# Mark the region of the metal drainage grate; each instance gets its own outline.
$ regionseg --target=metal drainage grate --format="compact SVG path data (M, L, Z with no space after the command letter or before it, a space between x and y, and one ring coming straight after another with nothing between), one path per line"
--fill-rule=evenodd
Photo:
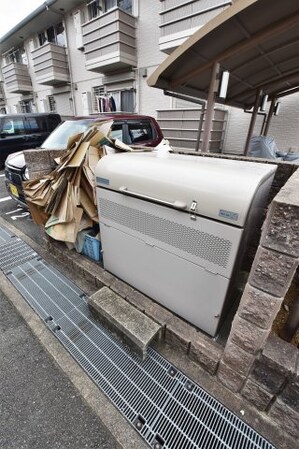
M32 248L19 238L12 238L4 243L0 244L0 270L4 271L4 272L12 268L21 264L26 261L36 257L38 257L38 255Z
M10 232L5 229L0 227L0 245L4 242L8 241L9 240L13 237L14 237L14 235L10 233Z
M12 269L7 276L28 302L44 320L47 325L66 348L152 448L159 449L274 449L272 445L218 401L184 375L150 347L146 361L140 361L121 344L93 318L84 299L84 293L66 278L42 260L33 259Z

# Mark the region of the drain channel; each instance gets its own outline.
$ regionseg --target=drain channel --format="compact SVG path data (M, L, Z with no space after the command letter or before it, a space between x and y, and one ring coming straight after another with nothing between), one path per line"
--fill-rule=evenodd
M9 240L13 237L13 234L12 234L8 231L5 229L0 227L0 245L4 242L8 241Z
M0 244L0 269L4 272L28 260L29 260L39 256L32 248L19 238L14 237Z
M86 298L83 291L43 260L39 258L33 258L12 268L5 274L69 352L134 427L145 441L154 449L276 449L271 444L213 397L187 377L150 347L146 361L141 361L131 353L93 318L86 303Z

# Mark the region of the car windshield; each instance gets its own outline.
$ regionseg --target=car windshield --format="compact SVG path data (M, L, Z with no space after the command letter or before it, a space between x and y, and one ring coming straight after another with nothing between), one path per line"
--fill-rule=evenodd
M43 143L42 146L43 149L66 149L68 140L72 135L77 134L83 132L92 124L92 120L75 120L73 121L66 121L56 128Z

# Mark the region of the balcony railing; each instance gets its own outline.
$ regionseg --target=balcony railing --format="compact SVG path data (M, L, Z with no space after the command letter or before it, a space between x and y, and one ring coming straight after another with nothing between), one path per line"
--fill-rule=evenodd
M65 47L59 46L55 44L51 43L47 43L42 46L32 51L32 55L34 68L34 72L36 77L36 81L38 84L42 84L54 86L68 83L70 80L69 70L67 58L66 51Z
M85 65L87 70L104 73L112 71L137 66L136 43L135 33L136 23L136 18L118 8L114 8L108 12L82 25L83 40L85 59Z
M23 94L32 91L32 86L30 77L27 65L20 63L14 63L12 62L2 68L3 77L7 92L12 93L19 93Z
M228 6L232 4L232 0L161 0L161 6L162 10L160 13L161 17L159 46L160 50L166 53L170 53L181 44L196 31L218 14L224 10Z

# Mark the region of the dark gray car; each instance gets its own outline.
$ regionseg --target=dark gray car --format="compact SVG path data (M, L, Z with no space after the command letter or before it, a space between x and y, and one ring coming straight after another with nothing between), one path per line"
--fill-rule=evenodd
M61 118L59 114L49 113L24 113L22 114L10 114L0 115L0 166L3 166L5 160L8 155L18 151L39 147L49 135L57 126L61 122Z

